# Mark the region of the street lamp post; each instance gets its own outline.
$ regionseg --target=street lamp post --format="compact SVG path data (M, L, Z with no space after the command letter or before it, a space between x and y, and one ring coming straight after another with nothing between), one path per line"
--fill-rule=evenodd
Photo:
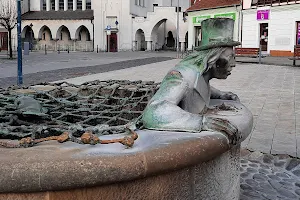
M17 0L17 10L18 14L17 19L17 27L18 43L18 74L17 83L18 85L22 85L23 83L22 66L22 50L21 33L21 0Z
M32 53L33 43L33 29L32 31L33 24L32 23L28 26L30 26L30 32L31 30L30 34L31 32L30 37L30 48Z
M177 42L176 46L177 44L177 50L176 48L177 54L177 58L179 58L179 0L177 2Z

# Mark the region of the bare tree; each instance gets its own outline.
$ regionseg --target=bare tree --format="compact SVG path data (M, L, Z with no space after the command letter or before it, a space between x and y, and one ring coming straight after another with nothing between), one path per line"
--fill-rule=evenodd
M12 30L16 27L17 23L17 11L16 0L0 0L0 26L2 26L6 29L7 29L9 37L9 57L11 58L13 57L12 52Z

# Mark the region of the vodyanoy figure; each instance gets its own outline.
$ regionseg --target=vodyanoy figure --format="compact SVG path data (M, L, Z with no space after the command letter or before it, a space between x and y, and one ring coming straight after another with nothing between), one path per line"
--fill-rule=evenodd
M227 120L205 115L210 108L210 99L217 99L239 101L238 96L230 92L224 92L214 88L210 85L209 81L214 78L221 79L226 79L231 73L232 68L235 66L235 58L233 48L241 43L233 41L234 20L225 18L203 20L201 25L202 35L202 43L200 47L196 48L196 52L190 55L185 58L171 70L170 70L161 83L160 88L150 101L144 111L142 118L142 123L146 129L170 131L179 131L198 132L206 130L215 131L221 131L234 136L238 130L235 126Z

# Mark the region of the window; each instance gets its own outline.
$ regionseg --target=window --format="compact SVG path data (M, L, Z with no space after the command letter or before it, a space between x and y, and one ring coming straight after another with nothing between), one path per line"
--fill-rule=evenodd
M46 10L46 0L43 0L43 6L42 10Z
M140 7L145 7L145 0L135 0L135 5L142 6Z
M91 8L91 0L86 0L86 9L90 10Z
M73 0L68 0L68 9L71 10L73 9Z
M53 10L55 10L55 0L51 0L50 5L51 5L50 9Z
M175 12L177 12L177 7L175 7ZM179 7L179 12L181 12L181 7Z
M64 10L64 0L59 0L59 10Z
M77 9L82 10L82 0L77 0Z

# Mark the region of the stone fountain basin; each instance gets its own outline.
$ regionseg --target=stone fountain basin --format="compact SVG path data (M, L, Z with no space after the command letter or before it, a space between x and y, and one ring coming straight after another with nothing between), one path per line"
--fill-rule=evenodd
M115 198L129 193L126 184L135 185L132 190L140 189L144 196L148 194L143 191L144 186L150 187L148 179L155 177L166 176L173 173L172 177L179 173L188 170L186 175L176 181L169 179L160 186L164 188L174 186L178 184L188 184L191 191L187 196L196 196L197 190L196 182L200 184L208 184L203 177L195 175L192 169L202 169L218 167L212 170L217 174L203 174L218 182L219 177L232 175L231 169L235 175L226 183L229 188L232 181L239 185L239 144L234 146L230 144L226 135L222 133L205 131L200 133L172 132L145 130L137 130L139 137L132 148L127 148L121 144L97 145L82 145L70 142L61 144L55 141L45 142L31 148L13 149L0 148L0 192L0 196L18 193L29 193L78 189L97 187L101 192L101 187L110 187L115 184L120 185L110 192L120 194ZM231 101L219 101L212 101L213 105L224 103L233 105L238 108L237 112L227 111L220 111L210 114L225 117L237 126L241 132L240 143L250 134L253 122L252 115L249 110L241 104ZM99 137L103 139L120 138L120 135L110 135ZM222 189L219 195L229 192ZM174 199L175 191L168 198ZM234 195L227 198L235 199L239 197ZM233 192L238 193L237 187ZM154 192L148 191L150 196ZM177 189L181 196L182 191ZM184 196L178 199L186 199ZM234 165L235 169L229 167ZM136 199L143 199L136 196ZM135 191L135 195L139 192Z

